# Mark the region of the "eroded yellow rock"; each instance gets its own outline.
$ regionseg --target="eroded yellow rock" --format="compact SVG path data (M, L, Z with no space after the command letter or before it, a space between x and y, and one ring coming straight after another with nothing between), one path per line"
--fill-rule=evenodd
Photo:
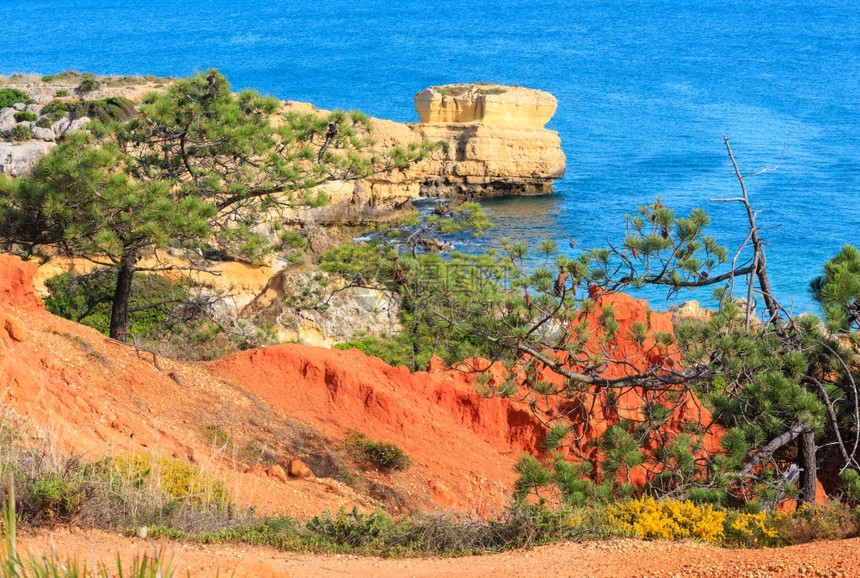
M428 88L415 95L415 106L420 118L421 123L476 123L491 126L497 126L542 129L555 113L558 101L549 93L543 91L521 87L476 83L474 84L454 84Z

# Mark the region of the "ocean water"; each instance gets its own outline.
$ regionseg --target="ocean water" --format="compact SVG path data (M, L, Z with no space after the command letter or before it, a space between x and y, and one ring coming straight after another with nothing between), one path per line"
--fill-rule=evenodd
M721 137L728 135L743 171L753 172L780 162L778 170L749 180L751 198L767 241L770 272L779 298L799 312L816 309L805 289L825 261L847 243L860 244L860 5L856 2L698 0L624 3L595 0L478 1L474 0L316 1L201 0L130 2L47 0L4 0L0 5L0 74L19 72L57 73L68 68L104 74L182 75L217 66L237 88L249 87L286 99L309 101L323 108L358 108L373 116L417 122L412 100L414 93L430 85L471 81L509 83L547 90L559 99L558 111L547 127L559 132L568 161L567 174L550 197L494 199L484 204L497 228L478 242L463 242L460 248L476 251L495 244L501 236L532 241L554 237L566 248L570 237L587 248L622 238L624 215L660 194L665 204L682 212L701 205L713 216L712 234L732 249L746 236L741 205L711 203L710 199L737 195L738 189ZM679 296L708 302L707 292Z

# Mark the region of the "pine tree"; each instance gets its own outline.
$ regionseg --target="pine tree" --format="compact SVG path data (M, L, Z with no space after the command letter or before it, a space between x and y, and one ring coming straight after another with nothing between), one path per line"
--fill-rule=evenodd
M117 280L113 298L109 336L125 340L132 279L144 254L173 245L205 247L210 241L251 262L272 251L289 251L303 244L297 233L277 230L277 211L298 206L320 206L328 201L319 186L329 181L358 179L377 171L401 168L421 158L434 147L425 142L372 155L366 149L374 144L369 121L363 114L338 111L325 115L287 113L273 124L279 101L248 91L233 95L226 79L215 70L176 81L167 91L146 96L132 120L90 123L89 133L73 134L37 165L31 178L0 180L0 243L29 257L42 245L51 245L67 255L87 258L116 271Z

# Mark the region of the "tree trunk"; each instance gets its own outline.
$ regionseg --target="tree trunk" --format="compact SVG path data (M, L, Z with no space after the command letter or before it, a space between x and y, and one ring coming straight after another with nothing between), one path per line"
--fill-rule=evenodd
M132 282L133 275L136 269L137 249L131 249L123 254L117 276L117 282L114 294L112 308L109 334L111 338L122 341L126 341L127 323L127 319Z
M815 505L816 500L817 478L817 468L815 450L815 440L814 433L807 426L798 438L798 461L800 468L800 502Z

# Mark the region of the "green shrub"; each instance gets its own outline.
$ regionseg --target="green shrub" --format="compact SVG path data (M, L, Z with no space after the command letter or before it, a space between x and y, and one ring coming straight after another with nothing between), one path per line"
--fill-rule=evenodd
M50 118L46 116L42 116L36 121L35 126L41 128L50 128L54 122Z
M17 547L16 527L18 523L14 484L9 484L7 494L7 498L4 502L4 509L2 523L4 539L0 552L0 575L4 578L50 577L79 578L94 576L101 578L110 578L112 575L105 564L94 561L95 566L91 573L85 564L81 564L77 558L60 559L55 550L48 554L37 555L31 552L24 557L19 554ZM162 553L157 550L151 558L146 554L141 558L135 557L131 565L130 577L139 578L171 578L174 574L173 560L166 561ZM116 577L122 578L126 575L123 570L121 560L118 553L115 561L117 569Z
M319 516L315 516L305 524L306 531L325 543L353 548L365 547L374 542L378 542L383 534L389 532L394 524L392 518L383 512L375 511L369 514L361 514L355 507L349 514L342 509L333 517L328 511Z
M354 459L369 462L382 471L404 470L409 468L412 462L408 455L396 445L390 443L370 440L363 434L356 432L350 432L344 443L346 449Z
M116 282L116 272L108 270L97 270L87 275L63 274L48 280L46 285L51 294L45 301L46 308L52 313L92 327L107 334L110 323L112 297ZM164 325L176 305L189 298L189 294L185 288L160 276L152 274L139 274L134 277L132 293L134 297L130 304L131 309L166 301L176 301L156 307L129 313L128 320L128 332L139 338L156 335L164 329Z
M70 523L76 520L80 514L86 498L86 488L80 479L74 479L70 480L60 475L56 475L51 477L34 481L29 490L29 498L31 503L35 508L40 518L52 523L59 522Z
M104 99L69 102L54 100L48 103L42 110L42 114L57 120L68 113L72 119L86 117L104 122L114 120L123 121L132 118L136 113L136 109L131 101L123 97L109 97Z
M20 90L11 88L0 89L0 108L4 108L12 106L13 104L20 103L29 104L33 102L26 93Z
M16 122L31 122L37 119L37 115L31 112L25 111L19 111L14 114L14 118Z
M209 424L201 427L201 431L206 439L215 446L220 447L229 447L233 446L233 442L232 437L219 426L216 424Z
M55 93L55 97L65 97L69 95L68 90L62 89L61 90L57 90Z
M27 124L16 124L11 130L9 135L11 140L16 141L24 141L32 139L33 137L31 129Z
M82 94L92 92L96 90L100 87L100 82L92 74L88 73L84 73L81 77L81 82L77 90Z

